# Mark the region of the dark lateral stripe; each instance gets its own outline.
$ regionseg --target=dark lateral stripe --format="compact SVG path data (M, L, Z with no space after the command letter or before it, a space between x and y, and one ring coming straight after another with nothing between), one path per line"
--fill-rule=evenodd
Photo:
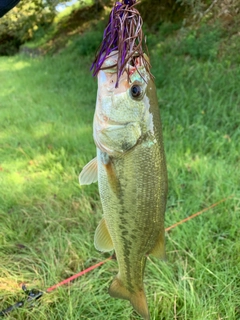
M14 7L21 1L19 0L0 0L0 18L2 17L9 11Z

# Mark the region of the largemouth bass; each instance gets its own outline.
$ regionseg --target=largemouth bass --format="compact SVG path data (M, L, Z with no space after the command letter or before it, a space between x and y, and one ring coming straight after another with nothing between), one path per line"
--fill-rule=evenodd
M98 180L100 197L103 209L103 217L96 230L94 241L96 249L105 252L115 250L119 268L118 274L113 281L109 289L109 293L112 297L125 299L129 300L137 312L146 320L150 319L143 282L146 257L150 254L158 258L165 258L164 231L164 218L167 194L167 174L160 118L155 86L151 78L142 64L141 58L137 58L134 65L128 64L125 71L120 78L118 88L115 87L116 79L116 68L117 52L113 51L107 58L98 74L98 89L96 107L94 118L94 139L97 149L97 157L85 166L80 175L80 185L89 184Z

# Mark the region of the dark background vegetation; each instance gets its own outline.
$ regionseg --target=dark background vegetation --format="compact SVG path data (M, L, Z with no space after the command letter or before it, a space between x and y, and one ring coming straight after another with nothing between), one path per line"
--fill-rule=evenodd
M1 49L0 67L0 307L5 308L24 298L20 285L23 281L31 288L44 289L104 259L108 256L95 250L93 242L94 232L102 214L97 185L79 187L78 175L85 164L95 157L96 151L92 136L92 122L96 100L97 82L89 70L96 51L102 39L103 32L112 5L110 1L83 1L59 14L55 12L55 3L29 2L24 0L0 21ZM167 160L169 188L165 225L167 227L227 197L228 199L194 219L185 223L166 233L167 263L148 258L144 282L152 320L240 320L240 174L239 142L240 138L240 54L240 21L239 0L197 1L190 0L172 1L143 0L138 7L144 20L144 26L157 92L163 126L163 135ZM45 295L33 309L24 308L15 310L8 319L29 320L77 320L81 319L112 320L140 319L127 301L112 299L108 294L108 288L118 269L116 261L111 261L67 286Z
M163 0L144 0L137 6L144 20L144 26L152 32L157 31L165 21L173 24L165 32L170 32L174 29L178 29L183 26L191 26L195 28L201 23L206 20L211 23L219 19L228 29L233 30L228 26L236 24L240 20L236 18L239 14L239 5L238 0ZM57 14L56 5L63 2L56 0L49 0L45 1L39 0L30 1L26 0L21 0L19 4L0 20L0 55L11 55L17 53L21 45L34 38L40 38L47 33L49 33L49 29L53 29L52 23ZM75 9L67 19L62 21L60 27L56 33L55 38L61 35L69 36L69 32L77 29L86 22L90 22L95 19L99 20L105 17L114 3L112 0L94 0L89 6L89 1L79 0L80 5L87 5ZM196 38L197 34L193 32L191 37ZM61 41L60 46L63 47L64 41Z

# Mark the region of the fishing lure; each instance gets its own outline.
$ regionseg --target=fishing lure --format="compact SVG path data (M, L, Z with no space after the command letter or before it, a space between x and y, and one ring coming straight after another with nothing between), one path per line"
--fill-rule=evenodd
M119 80L125 69L128 64L133 65L138 71L138 66L136 60L140 58L146 71L152 76L150 72L150 67L151 67L146 55L148 52L146 43L142 29L143 22L140 13L135 7L137 4L136 0L123 0L123 2L116 2L110 14L108 23L103 35L103 39L91 68L95 77L98 74L99 70L104 69L102 66L107 57L113 51L117 52L117 63L111 67L117 67L117 79L115 87L118 87ZM137 72L141 75L140 71Z

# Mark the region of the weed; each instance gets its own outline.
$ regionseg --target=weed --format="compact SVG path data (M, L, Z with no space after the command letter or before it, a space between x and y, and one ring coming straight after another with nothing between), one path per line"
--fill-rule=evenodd
M0 184L0 299L2 308L15 302L20 296L19 284L25 282L31 287L44 289L105 258L105 256L94 249L93 240L94 231L101 216L101 206L96 184L81 188L78 184L78 175L84 165L96 155L92 134L92 124L96 95L96 83L89 71L100 32L92 30L80 37L58 55L32 58L21 55L10 58L0 58ZM189 33L183 41L181 51L176 51L177 36L168 35L163 40L158 33L152 35L150 52L162 119L169 178L168 208L166 214L166 227L232 194L232 198L213 209L169 232L166 245L168 261L148 260L145 278L146 291L152 320L192 319L196 320L239 319L240 209L239 176L240 166L239 149L240 129L239 116L240 101L238 90L240 83L240 71L239 66L217 56L216 52L221 38L219 31L212 29L209 33L203 28L199 34L195 31ZM41 299L39 305L32 309L21 309L14 311L10 317L24 320L63 319L140 319L133 311L129 303L109 297L107 290L112 278L118 272L115 260L110 262L66 287L62 287ZM95 39L91 47L91 38Z

